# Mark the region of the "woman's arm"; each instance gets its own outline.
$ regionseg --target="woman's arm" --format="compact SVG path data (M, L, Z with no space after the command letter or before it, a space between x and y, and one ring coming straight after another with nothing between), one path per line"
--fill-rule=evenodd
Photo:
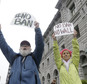
M54 41L53 40L53 44L54 42L53 47L54 59L57 67L60 71L60 69L62 62L61 56L60 53L59 48L55 35L53 33L52 37Z
M77 36L77 32L78 31L74 30L74 37L72 41L73 50L72 57L72 61L75 66L76 66L77 70L78 70L79 63L80 57L79 46L78 41L76 37Z

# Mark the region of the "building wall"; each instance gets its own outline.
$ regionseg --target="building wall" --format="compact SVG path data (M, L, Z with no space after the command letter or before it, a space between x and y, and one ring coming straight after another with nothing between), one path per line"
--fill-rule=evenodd
M59 0L57 4L56 5L56 9L57 7L58 11L49 25L43 37L44 37L44 45L45 43L44 51L41 63L40 64L40 73L41 71L40 75L41 81L42 83L40 84L50 84L53 79L56 78L57 80L57 84L59 84L59 73L55 64L53 56L53 38L52 40L51 36L53 32L53 27L57 24L63 22L69 22L73 23L75 29L79 32L78 36L78 40L80 49L80 59L79 70L79 74L81 79L87 79L87 71L86 73L87 69L87 0ZM57 37L57 39L59 46L60 52L64 47L69 49L72 50L72 41L73 35L68 35L70 36L63 36Z
M0 84L1 84L1 75L0 77Z

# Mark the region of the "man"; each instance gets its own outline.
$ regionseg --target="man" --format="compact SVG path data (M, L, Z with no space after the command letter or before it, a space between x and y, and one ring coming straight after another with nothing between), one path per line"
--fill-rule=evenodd
M59 71L60 80L60 84L82 84L80 79L78 71L79 63L80 58L79 47L78 41L76 37L77 36L77 32L75 30L74 33L74 37L72 41L73 51L73 52L68 49L63 49L60 53L59 48L55 35L53 33L52 37L54 41L53 49L54 53L54 59L57 67Z
M41 60L43 51L44 49L44 45L42 35L39 27L39 23L37 22L35 22L35 41L36 47L34 51L34 52L31 53L31 46L29 42L25 40L20 43L20 46L19 53L15 53L12 49L7 43L5 40L1 31L1 25L0 28L0 46L1 50L10 64L11 65L11 69L9 79L9 83L7 84L41 84L40 81L38 72L38 68Z

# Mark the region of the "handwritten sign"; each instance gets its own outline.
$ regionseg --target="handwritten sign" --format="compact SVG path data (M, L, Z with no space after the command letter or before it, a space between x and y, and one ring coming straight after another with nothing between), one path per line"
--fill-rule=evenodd
M64 23L60 23L54 26L54 30L55 36L59 36L72 34L74 33L74 28L72 23L66 22Z
M34 24L35 18L31 15L28 13L22 12L24 13L20 13L16 14L11 24L17 25L21 25L34 28Z

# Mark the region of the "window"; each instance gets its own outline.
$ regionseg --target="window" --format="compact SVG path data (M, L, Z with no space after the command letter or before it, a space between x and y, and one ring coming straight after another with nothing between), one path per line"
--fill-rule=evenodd
M48 72L47 77L47 84L50 84L50 74Z
M45 84L45 77L43 75L42 80L42 84Z
M74 28L77 32L77 38L81 37L80 36L79 26L77 24Z
M49 46L50 48L49 44L50 46L49 41L49 37L46 42L46 52L50 51L49 50Z
M70 6L69 10L70 9L72 16L75 14L75 4L74 3Z
M49 50L49 41L47 44Z
M65 45L64 44L61 46L61 50L65 49Z
M85 11L83 7L82 10L85 15Z
M87 3L86 1L86 5L87 7Z
M47 65L49 65L49 57L47 60Z
M53 78L56 79L56 84L59 84L59 79L58 72L55 68L53 75Z
M42 63L42 68L44 68L44 63Z

